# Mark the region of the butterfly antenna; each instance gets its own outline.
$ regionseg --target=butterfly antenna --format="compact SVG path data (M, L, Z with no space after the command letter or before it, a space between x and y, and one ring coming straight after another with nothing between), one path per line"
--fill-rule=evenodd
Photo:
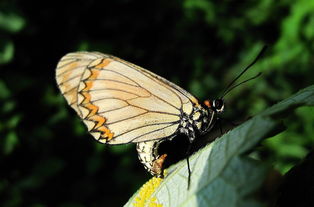
M226 88L224 91L222 96L220 97L222 98L229 92L233 89L239 85L240 85L248 81L256 78L260 75L262 74L260 73L257 75L242 82L234 86L232 86L247 70L251 68L263 54L267 48L267 45L265 45L256 57L252 62L251 64L250 64L232 81L230 83Z
M240 85L241 85L247 82L259 77L262 73L260 71L258 74L252 77L237 84L231 87L228 87L230 88L226 91L225 92L221 98L222 98L226 95L232 90Z

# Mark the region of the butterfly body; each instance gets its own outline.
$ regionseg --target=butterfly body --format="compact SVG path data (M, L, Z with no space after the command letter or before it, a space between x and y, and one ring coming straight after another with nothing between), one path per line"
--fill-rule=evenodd
M137 143L137 149L140 160L148 171L155 176L162 176L162 165L166 155L158 155L157 150L160 143L164 140L174 138L178 133L185 134L189 139L191 143L198 134L203 134L210 130L213 125L217 111L210 105L212 101L201 105L195 97L183 89L167 80L149 71L138 66L113 56L95 52L77 52L65 55L59 62L56 71L56 77L59 88L69 104L79 115L95 139L102 143L111 144L116 144Z
M159 144L167 139L170 140L179 134L183 134L187 136L191 144L197 136L205 133L209 131L214 125L214 121L215 113L211 110L206 109L200 105L194 107L191 114L187 114L182 111L181 113L180 124L177 131L170 137L159 140L155 140L146 142L137 143L138 158L144 166L146 170L150 172L153 175L159 177L163 177L162 166L163 162L167 155L165 154L159 156L158 151Z

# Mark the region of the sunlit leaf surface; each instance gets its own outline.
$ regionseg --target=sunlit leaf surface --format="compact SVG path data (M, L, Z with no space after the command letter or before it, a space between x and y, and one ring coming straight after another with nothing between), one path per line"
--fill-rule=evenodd
M311 86L286 99L264 111L243 124L223 135L223 136L199 151L190 157L190 161L192 173L191 178L191 184L189 190L187 189L188 179L188 175L186 161L184 160L173 166L169 170L169 174L150 197L156 198L157 203L166 206L185 206L209 206L217 207L224 206L232 207L247 206L261 206L262 204L255 201L253 195L263 182L267 168L261 161L253 160L244 154L250 150L271 133L275 130L277 120L274 116L280 114L284 115L289 110L293 110L297 107L303 105L314 105L314 86ZM132 199L125 205L132 206ZM148 201L146 206L150 205Z

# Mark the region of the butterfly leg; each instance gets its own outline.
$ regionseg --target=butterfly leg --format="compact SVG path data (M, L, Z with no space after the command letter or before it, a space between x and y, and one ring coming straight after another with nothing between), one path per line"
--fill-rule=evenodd
M167 155L168 154L159 155L157 150L160 143L161 143L160 139L155 141L150 141L137 143L136 148L138 152L138 156L140 161L144 166L146 170L150 172L153 176L159 177L163 177L163 164Z

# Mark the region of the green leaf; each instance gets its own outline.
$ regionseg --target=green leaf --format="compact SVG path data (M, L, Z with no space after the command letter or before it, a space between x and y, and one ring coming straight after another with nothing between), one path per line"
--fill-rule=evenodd
M262 113L261 114L261 115L266 116L286 116L290 114L292 110L300 106L306 105L310 106L314 106L314 85L312 85L302 90L288 98L273 106L267 110Z
M3 153L6 155L12 154L11 153L14 149L16 145L17 145L19 141L16 133L12 131L8 133L4 140L4 142Z
M0 99L7 99L11 94L10 90L9 90L4 81L0 80ZM1 57L0 59L0 64L1 62Z
M14 45L12 41L4 38L1 38L0 41L0 64L4 64L9 62L13 59L14 51Z
M4 30L11 33L15 33L20 31L20 30L24 28L25 24L25 22L24 18L15 13L11 12L12 13L2 13L4 12L0 13L0 29Z
M277 115L288 115L290 111L301 105L314 105L314 86L310 86L287 99L273 106L239 126L225 134L220 138L205 147L190 157L190 164L192 172L191 177L191 184L189 190L187 190L188 176L186 161L184 160L172 166L168 170L168 174L159 187L149 190L154 191L146 199L151 200L143 206L158 205L163 206L225 206L231 207L236 206L247 206L254 207L263 205L254 199L253 195L260 187L265 178L268 169L266 165L260 161L255 160L246 155L248 151L250 151L264 138L277 133L278 131L276 119ZM143 205L134 205L134 199L140 195L143 199L144 192L137 192L129 201L125 206L141 206Z
M20 122L21 118L21 115L17 114L14 115L7 120L7 124L6 122L8 128L13 129L17 127L19 122Z

